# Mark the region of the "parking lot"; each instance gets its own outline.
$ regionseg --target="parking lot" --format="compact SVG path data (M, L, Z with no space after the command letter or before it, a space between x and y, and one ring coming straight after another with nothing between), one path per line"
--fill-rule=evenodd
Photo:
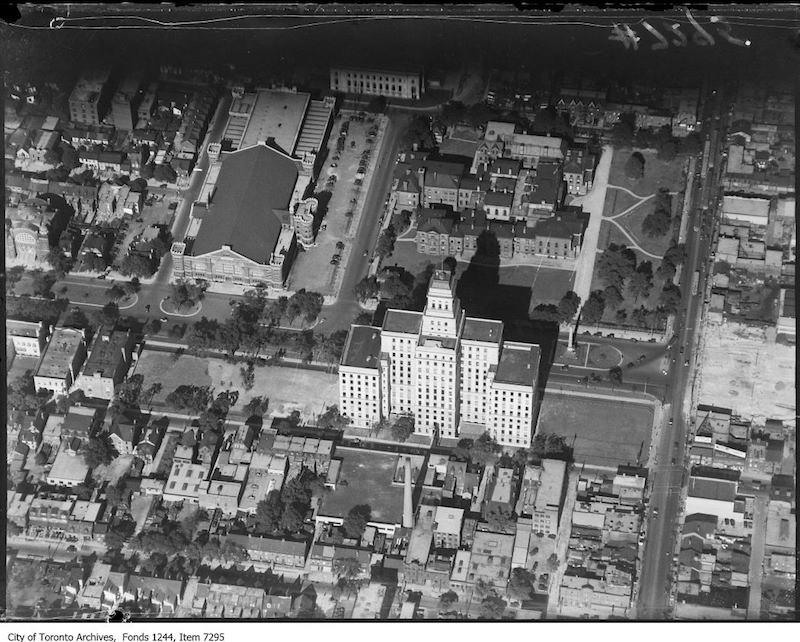
M315 246L299 254L289 278L289 289L296 291L302 288L319 292L325 295L335 295L334 288L336 272L344 269L351 252L365 252L369 247L355 247L347 237L356 229L358 212L357 207L359 198L364 196L364 189L376 160L372 154L378 123L378 119L368 115L363 118L348 112L343 112L335 119L329 142L326 162L317 182L317 193L327 191L331 193L325 217L321 220ZM344 137L339 136L343 126L347 129ZM363 215L379 215L375 212L364 212ZM343 145L338 144L343 138Z

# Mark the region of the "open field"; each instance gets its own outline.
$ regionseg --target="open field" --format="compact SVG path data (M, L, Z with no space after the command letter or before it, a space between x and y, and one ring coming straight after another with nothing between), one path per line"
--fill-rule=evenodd
M144 350L138 362L135 373L143 375L145 387L159 381L162 385L162 391L154 397L154 404L163 404L165 397L183 383L201 386L212 386L217 393L227 390L237 391L241 394L233 410L240 410L253 397L262 396L270 400L268 413L283 417L298 409L307 419L323 411L326 406L338 403L338 376L316 371L274 366L255 366L255 385L247 392L243 385L240 364L230 364L221 359L202 359L187 355L180 356L177 360L170 354Z
M606 199L604 203L603 212L603 217L611 217L621 213L640 202L639 199L635 198L631 195L621 190L611 188L606 191Z
M666 187L673 191L680 191L683 187L683 181L682 173L685 157L679 156L671 161L658 160L655 151L639 150L621 150L617 150L612 160L609 177L609 185L614 185L625 188L642 197L655 193L661 187ZM633 151L639 151L645 159L644 177L638 179L629 179L625 174L625 165Z
M545 392L541 407L536 433L555 433L563 436L574 449L575 462L607 467L615 467L621 464L635 464L646 460L649 449L654 413L652 406L638 403L627 403L614 399L602 399L577 396L550 390Z

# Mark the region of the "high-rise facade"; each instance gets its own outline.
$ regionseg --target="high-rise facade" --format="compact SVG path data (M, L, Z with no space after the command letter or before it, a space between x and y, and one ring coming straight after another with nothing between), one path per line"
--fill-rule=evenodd
M351 327L340 366L340 412L350 418L353 427L370 428L382 420L405 415L414 417L416 433L454 438L464 433L473 434L487 430L502 446L527 447L531 439L538 398L537 392L540 351L538 344L502 342L503 322L466 316L455 293L455 279L446 271L436 271L430 281L424 312L387 310L382 328L355 325Z

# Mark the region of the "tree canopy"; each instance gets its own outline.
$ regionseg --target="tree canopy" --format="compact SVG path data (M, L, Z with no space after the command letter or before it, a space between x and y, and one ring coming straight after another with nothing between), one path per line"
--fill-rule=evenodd
M364 532L368 523L372 517L371 507L365 503L352 507L345 517L342 525L344 530L348 537L360 539Z
M626 162L624 170L627 177L634 180L638 180L644 176L645 166L645 160L643 156L640 152L635 152L631 154Z
M591 292L586 304L583 307L582 317L585 322L589 324L593 324L598 322L602 319L605 309L605 303L603 291L599 290L595 290Z
M626 246L611 243L600 255L597 262L598 275L605 280L608 285L613 285L621 290L625 280L631 276L636 268L637 262L635 252Z
M400 416L394 423L391 428L392 437L400 442L404 442L413 434L415 426L414 418L409 416Z

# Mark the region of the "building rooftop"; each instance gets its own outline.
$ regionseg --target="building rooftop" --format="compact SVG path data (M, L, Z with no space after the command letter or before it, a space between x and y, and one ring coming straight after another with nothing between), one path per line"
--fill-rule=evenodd
M380 353L380 329L368 326L352 325L344 349L341 365L345 366L374 369L378 369Z
M540 479L540 484L534 504L535 510L540 510L558 508L561 504L564 484L566 477L566 462L560 460L550 459L544 459L541 464L542 472Z
M57 454L51 469L47 476L47 480L53 480L55 484L64 481L71 482L75 484L83 483L86 479L89 473L89 468L84 459L82 452L72 453L68 452L66 442L62 442L62 445Z
M6 319L6 331L8 336L35 338L39 337L40 327L40 322L29 322L11 319Z
M506 342L503 347L494 382L525 386L534 386L537 379L541 352L539 345L510 342Z
M219 250L224 244L230 246L233 251L261 264L268 263L282 230L282 220L274 213L288 208L299 172L299 162L264 144L260 144L228 155L224 160L216 184L216 189L210 205L202 214L202 222L191 252L196 256Z
M393 332L411 334L418 334L422 324L422 313L392 309L388 309L385 316L382 330L385 332Z
M459 535L461 531L464 514L464 510L460 508L441 506L436 507L434 530L439 533Z
M130 333L121 331L110 331L106 328L101 328L94 339L92 347L82 372L83 376L98 376L110 378L114 376L119 366L127 357L126 352L130 339Z
M300 131L310 100L310 93L264 89L260 89L254 93L250 93L234 100L229 111L231 115L223 137L231 139L235 149L244 149L255 145L270 138L275 139L275 144L287 154L293 154L299 137Z
M76 354L84 340L84 334L82 330L62 327L56 327L42 356L35 374L41 377L49 377L60 378L64 377L71 365Z
M503 321L466 317L461 338L463 340L472 341L487 342L498 344L502 341Z
M736 483L731 481L691 477L688 492L688 496L721 501L732 502L736 496Z
M573 211L556 212L553 216L537 221L534 230L535 236L554 238L570 239L575 235L582 233L588 221L588 216L582 212L578 213Z

